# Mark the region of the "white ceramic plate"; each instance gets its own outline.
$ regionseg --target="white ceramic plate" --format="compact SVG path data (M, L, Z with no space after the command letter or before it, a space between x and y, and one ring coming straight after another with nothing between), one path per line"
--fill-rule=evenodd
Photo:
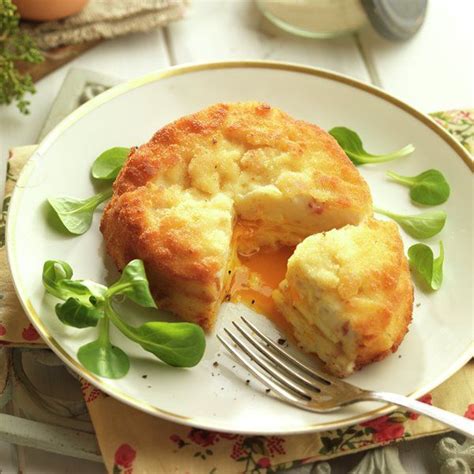
M79 330L61 325L54 313L54 297L45 297L41 281L42 264L46 259L63 259L71 264L77 278L87 278L103 282L115 277L106 255L98 227L101 212L96 212L91 230L81 237L66 237L54 232L45 221L44 204L47 197L65 195L85 198L95 191L88 174L92 161L104 150L113 146L131 146L146 142L156 130L173 120L217 102L260 100L279 107L295 117L316 123L325 128L342 125L355 129L360 133L368 150L377 153L399 148L409 143L417 146L414 155L388 164L359 168L369 183L376 205L403 213L419 212L410 202L406 188L388 181L383 175L388 168L412 176L429 168L440 168L451 184L452 196L442 207L448 212L447 225L440 235L427 242L436 248L441 238L446 250L445 281L440 291L428 295L416 290L414 317L410 330L397 353L350 376L349 381L364 388L395 392L417 397L439 384L464 364L471 357L473 300L472 235L472 177L467 153L446 133L427 117L379 90L337 74L288 64L257 62L232 62L172 68L116 87L84 105L68 117L45 138L21 176L11 202L7 233L9 262L19 297L31 320L45 341L75 371L112 396L139 409L173 421L214 430L249 433L300 433L334 428L379 415L390 408L371 403L361 403L330 414L314 414L296 409L266 396L258 382L245 383L248 374L227 357L213 334L208 335L206 353L201 363L190 371L168 368L112 329L112 340L131 354L131 369L127 376L118 380L102 379L83 369L76 360L77 348L94 337L96 329ZM231 304L223 304L219 326L248 310ZM270 333L274 330L265 318L252 315ZM152 318L152 312L135 315L135 322ZM413 241L404 234L405 246L411 245Z

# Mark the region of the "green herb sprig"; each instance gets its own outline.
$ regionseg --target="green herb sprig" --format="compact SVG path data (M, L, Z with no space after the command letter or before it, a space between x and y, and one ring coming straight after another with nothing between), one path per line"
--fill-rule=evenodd
M151 321L137 327L127 324L114 307L114 298L119 295L124 296L140 306L151 308L157 308L151 295L148 282L142 261L137 259L132 261L125 267L119 280L109 287L87 280L72 280L73 272L69 264L58 260L51 260L44 263L42 278L46 291L64 302L56 305L55 312L62 323L79 329L99 326L99 334L97 339L80 347L78 351L78 359L85 368L98 375L109 378L120 378L126 375L130 366L129 357L123 350L111 343L109 333L110 322L125 336L167 364L176 367L193 367L201 360L205 349L205 337L202 328L195 324Z
M83 200L67 197L49 198L48 201L51 207L68 232L75 235L82 235L91 227L94 212L97 207L112 196L112 183L105 190L95 195ZM91 175L96 180L112 182L116 178L128 156L130 149L123 147L114 147L103 152L94 162L91 169Z
M414 215L406 215L396 214L386 210L374 207L374 211L390 218L396 222L411 236L418 239L426 239L432 237L440 232L444 227L447 217L446 212L441 210L428 211Z
M410 194L411 200L417 203L425 205L438 205L447 201L450 194L450 187L443 174L439 171L435 169L430 169L416 176L411 177L403 176L391 171L387 172L387 176L397 182L410 188Z
M408 255L410 266L414 269L416 273L423 281L427 286L433 290L438 290L442 284L443 278L444 248L441 240L439 243L439 255L436 259L434 257L432 249L427 245L420 243L411 246L408 251Z
M35 93L35 89L31 76L27 74L21 74L16 67L16 62L19 61L30 63L40 63L44 59L31 37L20 29L19 24L20 17L18 16L16 6L12 4L11 0L0 0L0 104L4 104L8 105L14 102L21 113L25 114L29 113L29 101L25 99L26 93Z
M378 155L370 154L364 149L362 141L358 134L354 131L345 127L334 127L328 132L333 136L352 162L357 165L380 163L389 161L411 154L415 149L413 145L409 144L399 150L390 153Z

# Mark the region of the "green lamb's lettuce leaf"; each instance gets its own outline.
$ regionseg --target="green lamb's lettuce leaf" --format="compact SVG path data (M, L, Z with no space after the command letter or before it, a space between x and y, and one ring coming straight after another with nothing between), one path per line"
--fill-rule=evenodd
M89 280L71 280L73 273L72 269L66 262L50 260L43 265L43 284L47 291L65 302L56 304L56 313L60 321L67 325L80 329L99 325L99 339L82 346L78 352L79 361L89 370L98 375L110 378L123 377L129 370L130 363L128 355L109 341L109 323L111 322L128 338L167 364L176 367L193 367L202 359L205 348L205 334L200 326L189 323L176 323L156 321L148 322L137 327L127 324L112 306L113 298L118 295L124 295L134 302L145 307L157 307L151 295L143 263L141 260L133 260L125 267L119 280L109 288Z
M109 321L105 317L101 322L99 330L99 336L97 340L86 344L80 347L77 354L78 359L85 368L97 375L112 379L116 379L124 377L128 373L130 366L129 356L121 349L111 344L109 338Z
M113 308L110 301L106 302L106 314L114 325L127 337L137 343L147 351L152 353L158 358L169 365L177 367L191 367L196 365L200 361L203 356L205 348L205 337L204 332L201 327L195 324L182 322L178 323L164 322L155 321L146 323L138 327L134 327L124 322Z
M97 206L112 196L112 188L83 200L79 200L72 198L65 197L53 198L47 199L50 205L65 228L71 233L77 235L83 234L90 228L94 212Z
M103 317L104 313L103 308L97 307L91 302L89 304L82 302L78 299L70 296L64 303L58 303L55 307L56 314L61 322L66 325L78 328L95 327L100 319Z
M52 294L59 297L58 294L59 290L58 286L60 281L72 278L73 274L73 271L70 265L66 262L58 260L49 260L44 263L43 267L42 278L43 284L47 291Z
M397 214L378 208L374 207L374 211L378 213L386 216L392 219L396 222L411 236L418 239L426 239L432 237L440 232L443 228L447 218L446 212L441 210L431 211L424 212L416 215L403 215Z
M81 303L88 304L92 297L94 300L103 299L107 288L104 286L88 280L72 280L73 272L69 264L63 261L57 260L48 260L43 266L42 278L45 289L54 296L65 301L70 298L77 298Z
M108 295L111 296L118 294L124 295L141 306L146 307L156 307L156 304L151 295L148 282L143 263L141 260L136 259L132 261L123 269L121 277L116 283L109 288Z
M334 127L328 132L333 136L352 162L357 165L380 163L389 161L411 154L415 149L413 145L409 144L399 150L386 154L378 155L370 154L364 149L362 141L358 134L354 131L345 127Z
M100 180L112 181L116 178L127 158L131 148L121 147L114 147L105 151L98 156L94 162L91 171L93 178Z
M78 328L90 327L96 326L99 319L103 317L103 297L107 288L94 282L74 280L69 279L73 276L73 271L69 264L63 261L50 260L44 263L42 277L44 286L48 293L64 301L64 303L58 303L55 308L56 313L58 317L64 324Z
M182 322L178 323L154 322L147 322L134 330L137 342L146 350L152 353L161 360L169 365L177 367L192 367L198 364L203 356L205 349L205 337L204 332L200 326L194 324Z
M97 207L112 196L113 190L111 186L109 188L93 196L82 200L69 197L61 197L49 198L48 202L53 213L51 222L57 221L52 226L62 225L67 232L74 235L82 235L91 227L94 212ZM116 178L128 156L130 149L123 147L115 147L103 152L94 162L91 171L92 176L96 179L104 181L112 181Z
M449 198L450 192L450 187L443 174L439 171L434 169L430 169L416 176L411 177L403 176L391 171L387 172L387 176L388 176L395 181L410 188L410 196L413 201L420 204L429 205L438 205L444 203Z
M408 251L408 256L410 265L427 286L433 290L438 290L442 284L443 278L444 248L442 241L439 241L439 255L436 259L434 257L432 249L427 245L420 243L411 246Z

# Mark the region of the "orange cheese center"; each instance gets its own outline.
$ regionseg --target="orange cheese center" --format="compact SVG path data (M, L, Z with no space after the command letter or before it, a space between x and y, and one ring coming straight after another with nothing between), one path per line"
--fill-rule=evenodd
M261 250L250 256L239 256L234 268L229 293L231 302L240 302L248 306L255 311L268 317L286 333L291 335L291 328L289 324L277 309L272 298L272 293L278 286L285 277L287 266L287 261L294 251L293 247L282 247L276 250Z

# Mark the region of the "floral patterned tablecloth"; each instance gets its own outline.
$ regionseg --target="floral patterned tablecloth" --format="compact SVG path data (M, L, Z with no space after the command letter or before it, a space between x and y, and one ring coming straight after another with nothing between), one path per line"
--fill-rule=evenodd
M468 151L472 156L474 153L474 110L454 110L450 111L445 111L432 113L431 115L437 123L448 130Z
M437 434L447 431L444 426L430 419L399 409L390 414L363 423L336 430L319 433L289 436L248 436L207 431L184 426L158 419L129 407L99 391L83 380L83 393L93 422L104 459L109 472L118 473L209 473L259 472L274 473L307 464L388 444L395 441L408 440ZM439 406L474 420L474 362L471 362L443 384L422 398L423 402Z
M86 381L82 381L83 395L96 431L99 445L108 471L114 473L182 473L275 472L313 462L364 450L396 441L412 439L436 434L446 431L445 427L430 419L399 409L389 414L361 424L327 432L290 436L249 436L211 432L176 424L156 418L134 409L106 395ZM17 299L7 266L5 246L5 225L10 197L20 170L34 151L35 146L14 149L8 164L6 190L0 220L0 346L43 346L41 339L25 315ZM474 420L474 362L471 361L451 378L420 400L436 405ZM472 153L474 149L474 111L435 112L432 116L440 125L446 128ZM8 359L4 351L0 365L0 397L6 385L6 363Z

